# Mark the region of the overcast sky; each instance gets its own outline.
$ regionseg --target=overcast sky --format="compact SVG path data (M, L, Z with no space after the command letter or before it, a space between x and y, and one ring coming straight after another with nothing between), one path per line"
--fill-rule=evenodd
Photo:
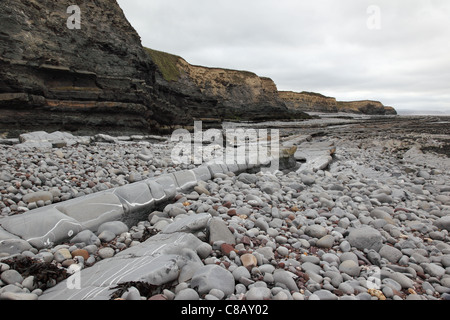
M118 0L127 18L140 35L144 46L182 56L191 64L251 71L259 75L272 78L280 90L311 91L334 97L341 101L366 99L377 100L394 107L401 112L412 109L450 113L450 0L444 0L285 0Z

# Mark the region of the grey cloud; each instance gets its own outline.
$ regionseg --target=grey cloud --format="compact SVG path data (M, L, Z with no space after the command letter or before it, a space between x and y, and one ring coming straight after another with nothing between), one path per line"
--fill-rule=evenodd
M376 99L401 109L425 107L431 104L433 108L450 112L447 84L450 83L450 60L447 55L450 50L450 2L446 0L323 0L317 1L287 0L118 0L129 20L141 36L144 46L177 54L194 64L253 71L259 75L271 77L277 84L280 90L315 91L342 99L360 99L364 93L366 98ZM369 30L366 23L370 15L366 10L372 4L381 10L381 30ZM429 96L438 97L442 102Z

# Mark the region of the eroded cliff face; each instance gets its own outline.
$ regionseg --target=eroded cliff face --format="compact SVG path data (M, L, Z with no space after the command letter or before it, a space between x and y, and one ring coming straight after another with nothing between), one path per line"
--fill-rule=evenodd
M362 101L338 102L338 112L352 113L372 115L385 115L389 114L391 115L396 114L395 108L390 107L386 107L379 101L364 100Z
M337 106L337 102L335 98L327 97L317 93L304 92L298 93L290 91L280 91L279 94L281 99L283 99L288 107L292 109L300 110L306 112L338 112Z
M80 29L70 29L67 24L68 19L74 12L66 12L74 1L34 0L2 0L0 8L0 109L0 127L5 130L24 129L48 129L77 131L81 132L87 130L112 132L141 131L145 132L189 118L187 111L182 112L178 106L172 105L162 98L155 83L156 67L141 44L140 37L129 23L116 1L101 0L80 2ZM186 115L181 120L180 113Z
M287 106L291 109L306 112L314 112L335 113L339 112L346 113L373 115L396 115L397 113L393 107L385 107L381 102L368 100L360 101L351 101L347 102L337 101L336 98L331 97L327 97L317 93L303 92L283 91L279 93L280 98L284 100Z
M190 108L193 116L198 119L245 120L256 121L282 119L301 119L308 118L307 114L294 110L290 110L279 96L277 87L271 78L261 77L251 72L191 65L183 58L170 54L148 49L149 53L153 58L158 66L157 81L160 85L168 87L187 96L191 97ZM201 105L193 100L202 101Z

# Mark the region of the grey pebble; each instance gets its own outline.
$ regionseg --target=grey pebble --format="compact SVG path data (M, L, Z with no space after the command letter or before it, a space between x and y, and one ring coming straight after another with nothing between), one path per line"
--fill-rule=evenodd
M11 269L10 269L1 273L0 279L5 283L8 284L13 284L17 283L21 284L24 279L23 278L21 274L15 270Z

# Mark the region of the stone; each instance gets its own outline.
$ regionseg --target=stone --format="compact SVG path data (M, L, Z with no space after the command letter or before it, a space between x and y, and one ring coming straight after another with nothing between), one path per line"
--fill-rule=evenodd
M24 279L23 278L21 274L15 270L11 269L9 270L7 270L1 273L1 277L0 278L4 283L9 284L13 284L17 283L21 284Z
M281 269L278 269L274 271L273 276L275 282L278 282L283 284L292 292L299 292L299 290L291 274L286 271Z
M316 242L316 246L320 248L331 248L333 245L335 240L334 236L328 235L325 236L321 238Z
M223 255L227 256L231 256L230 255L231 252L235 252L235 248L231 245L224 243L220 246L220 249Z
M18 293L12 292L5 292L0 295L0 300L4 300L21 301L33 301L38 300L38 295L37 295L33 293L26 293L22 292Z
M108 230L105 230L99 234L98 237L100 241L105 242L109 242L115 239L116 237L116 235L112 232Z
M201 186L197 186L195 187L194 188L194 189L197 193L201 195L202 194L208 195L209 197L210 193L205 187Z
M192 189L196 186L197 186L197 179L194 173L195 172L184 170L186 171L179 171L174 173L175 180L177 184L178 190L185 192Z
M88 259L90 255L88 251L84 249L77 249L71 252L72 258L75 258L79 256L83 257L84 261L86 261Z
M35 277L33 276L29 276L23 280L21 284L22 284L23 287L27 289L31 292L37 288L37 286L35 282Z
M220 290L216 289L212 289L209 293L209 294L214 296L218 298L220 300L224 298L225 296L224 292L223 292Z
M181 271L179 275L178 280L179 283L183 283L188 281L191 280L196 271L200 268L204 266L204 264L195 251L189 248L183 248L181 252L181 255L185 261L186 262L184 266L180 265L181 269Z
M316 181L314 176L310 175L303 175L303 173L300 177L302 182L306 185L310 186L314 184Z
M100 225L97 232L100 234L101 233L106 230L112 232L114 235L118 236L122 234L123 233L128 232L129 228L126 224L120 221L110 221L112 222L107 222Z
M334 294L331 292L327 290L322 289L316 291L310 296L309 300L325 300L325 301L329 300L333 301L334 300L338 300L338 297Z
M256 184L257 180L258 182L258 178L256 175L252 174L245 173L241 173L238 177L237 179L242 182L250 185L251 184Z
M124 209L122 203L117 196L111 193L102 193L74 199L58 206L59 210L68 216L74 219L83 225L87 229L89 229L94 232L98 231L99 226L106 222L121 220L124 214Z
M320 239L320 238L324 237L328 233L326 229L323 227L319 225L310 225L312 226L307 226L304 233L311 237Z
M199 294L194 290L190 288L186 288L177 293L174 299L175 300L188 301L192 301L199 300Z
M112 258L115 254L115 250L112 248L108 247L104 247L104 248L99 249L98 254L101 257L99 258L105 259Z
M162 230L162 233L167 233L165 234L180 232L188 232L192 233L206 228L208 224L212 217L209 213L202 213L188 216L184 218L177 219Z
M72 257L72 255L68 249L64 248L57 250L54 254L54 259L58 262L60 263L64 261L64 260L71 259Z
M152 195L153 199L155 200L155 204L160 204L168 200L169 198L166 194L166 193L163 186L159 183L153 180L146 180L145 182L148 186Z
M196 251L199 257L203 259L207 258L211 253L212 251L213 250L211 245L207 243L204 242L196 248Z
M245 295L246 300L254 301L257 300L269 300L271 297L271 291L269 288L265 287L252 287Z
M289 249L283 246L279 246L277 249L278 254L283 257L287 257L289 254Z
M253 269L252 268L257 266L258 264L257 258L252 254L248 254L241 255L240 259L243 266L249 270Z
M35 192L29 193L23 196L23 198L22 198L24 202L29 203L37 202L41 200L44 201L53 201L53 195L51 192L45 191L37 191L39 192Z
M393 263L397 263L403 255L401 251L398 249L394 247L387 245L383 245L379 252L380 256L386 259L390 262Z
M206 265L198 270L194 275L191 281L191 288L197 288L200 295L209 293L210 290L214 289L218 289L225 293L226 296L230 295L234 293L235 285L235 280L231 272L217 265Z
M406 289L413 288L414 286L414 282L409 278L405 275L399 272L392 272L381 269L381 274L380 272L381 280L382 278L384 283L385 279L385 278L389 278L393 280L401 286L401 288Z
M440 218L435 221L434 221L433 225L434 225L440 229L444 229L448 231L450 231L450 216L445 216Z
M18 215L12 216L2 219L1 224L5 230L26 240L34 247L40 249L50 247L62 242L65 241L84 229L80 222L64 214L55 208L49 208L45 207Z
M371 196L376 199L381 203L387 203L389 204L393 202L393 201L392 197L384 193L379 193Z
M255 249L257 253L262 255L263 257L269 261L273 259L274 259L274 255L273 248L271 247L262 247L262 248Z
M360 272L360 268L359 265L352 260L345 260L340 264L339 269L340 272L350 275L350 276L355 277L359 276Z
M434 277L441 278L446 272L446 270L442 267L436 264L430 263L422 263L421 266L423 268L424 272L428 274L432 277Z
M356 249L362 250L366 249L370 250L372 249L378 252L381 248L383 244L383 240L382 236L379 231L373 228L369 227L363 227L361 228L353 229L348 235L347 239L352 246L358 248Z
M355 262L356 263L358 263L358 258L356 254L352 252L346 252L342 254L341 253L340 258L339 256L341 262L343 262L347 260L351 260Z
M144 182L138 182L136 183L131 183L128 185L122 186L113 190L112 192L119 200L122 204L125 214L124 219L127 225L134 225L136 224L145 217L145 213L149 210L154 207L156 201L150 191L148 184ZM134 179L138 179L135 176Z
M235 269L232 273L236 281L239 281L241 278L242 277L249 279L251 279L251 276L249 270L244 266L240 266Z
M219 241L223 241L223 242L231 245L235 245L236 244L236 240L234 236L229 229L225 222L220 219L211 219L209 226L209 243L212 244L215 242Z
M141 296L139 290L135 287L130 287L122 296L122 298L128 301L139 301L141 300Z
M176 233L174 234L157 234L145 241L129 248L118 253L113 258L98 261L94 267L85 268L80 271L81 285L81 289L73 290L67 280L61 282L55 286L45 291L43 295L38 298L41 300L109 300L112 288L116 287L119 283L132 282L145 282L160 286L173 281L179 277L181 269L192 258L192 249L189 251L191 255L186 256L183 249L196 248L203 242L191 233Z
M74 237L70 240L70 242L75 244L79 243L83 243L86 245L100 245L101 243L100 239L90 230L84 230L79 233Z
M386 222L390 224L395 225L395 221L392 218L390 214L380 209L375 209L370 212L370 216L376 219L382 219L386 221Z
M13 255L22 253L22 252L30 250L32 247L27 241L20 239L7 239L3 240L0 240L0 253L6 253L10 255Z
M207 166L201 166L192 170L192 171L195 175L197 180L203 181L207 181L211 179L211 173L208 168Z

